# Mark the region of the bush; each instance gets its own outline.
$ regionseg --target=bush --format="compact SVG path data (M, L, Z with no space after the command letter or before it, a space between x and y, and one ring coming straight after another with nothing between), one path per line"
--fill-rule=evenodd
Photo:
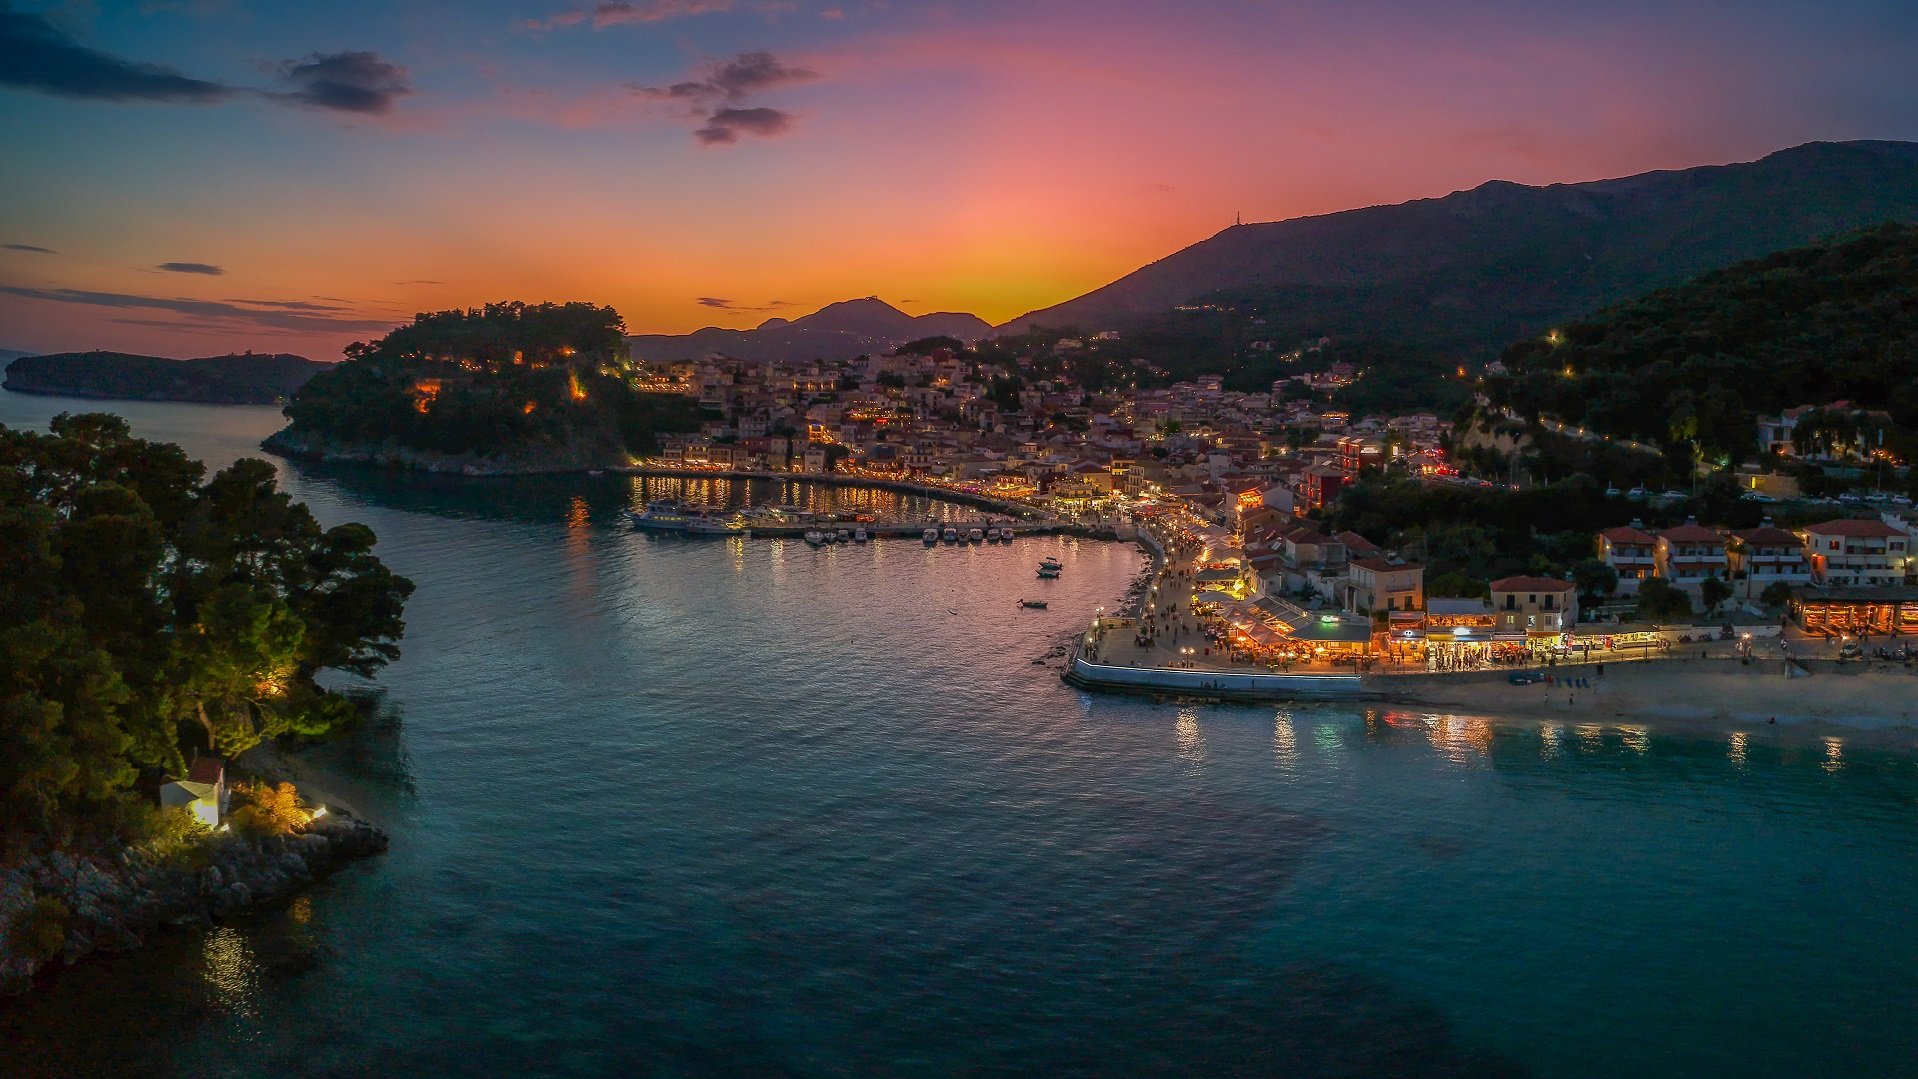
M44 896L38 898L15 922L13 929L13 942L14 950L36 961L45 961L59 954L65 943L67 922L70 916L69 908L59 899Z
M233 792L247 803L232 814L232 824L241 831L253 835L285 835L309 822L310 815L301 805L296 788L291 783L282 782L275 786L259 783L237 783Z
M151 809L139 823L139 840L159 859L172 862L197 861L204 854L203 843L213 832L186 806Z

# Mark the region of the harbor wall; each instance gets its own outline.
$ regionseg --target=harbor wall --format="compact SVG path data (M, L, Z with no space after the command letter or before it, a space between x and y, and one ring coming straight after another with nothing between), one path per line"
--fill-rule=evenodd
M1083 688L1137 692L1171 692L1250 700L1280 700L1310 698L1355 698L1364 694L1362 679L1355 675L1300 675L1127 667L1094 663L1074 654L1065 676L1067 682Z

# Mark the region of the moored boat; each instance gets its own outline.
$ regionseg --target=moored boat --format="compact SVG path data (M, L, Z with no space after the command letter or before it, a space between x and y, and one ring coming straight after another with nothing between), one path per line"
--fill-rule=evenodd
M956 528L951 526L946 526L942 532L942 538L945 543L954 543L959 541L959 534Z
M812 529L805 532L803 537L806 543L815 547L820 546L825 542L823 533L816 529Z
M868 542L870 537L866 528L862 526L855 529L852 537L854 542L861 544Z
M745 518L736 512L682 503L672 500L659 500L648 504L643 511L627 513L635 528L652 531L678 532L692 534L721 535L737 534L743 532L747 525Z
M975 543L979 543L984 542L985 534L981 528L975 527L970 529L967 536L968 542Z
M1037 572L1038 579L1054 579L1059 577L1061 573L1060 569L1056 567L1046 567L1042 566Z
M930 545L937 544L939 537L939 532L937 528L929 527L922 532L922 539L925 544Z
M1018 604L1023 608L1032 609L1046 609L1048 605L1047 601L1041 600L1031 600L1021 599Z
M1038 567L1042 570L1052 570L1055 574L1063 568L1062 563L1052 556L1047 556L1041 560Z

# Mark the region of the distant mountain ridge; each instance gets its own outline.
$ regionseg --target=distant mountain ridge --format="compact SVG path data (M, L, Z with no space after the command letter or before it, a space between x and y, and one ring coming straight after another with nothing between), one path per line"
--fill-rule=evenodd
M170 401L215 404L274 404L290 398L311 376L333 365L290 354L240 354L182 360L104 351L92 351L24 356L7 365L3 388L20 393L111 399Z
M1020 316L998 329L1015 333L1039 326L1094 331L1160 324L1178 305L1246 303L1258 307L1266 336L1352 335L1394 345L1415 342L1488 355L1510 340L1534 334L1559 321L1711 269L1885 221L1918 221L1918 144L1866 141L1805 144L1753 162L1647 173L1624 178L1536 187L1498 180L1447 196L1270 223L1234 226L1080 297Z
M947 336L970 342L989 335L991 324L971 314L946 311L912 316L875 297L836 302L798 319L771 318L750 331L709 327L682 335L634 335L627 337L634 359L652 362L674 362L698 359L714 352L741 359L780 362L843 359L886 350L904 343L933 336Z

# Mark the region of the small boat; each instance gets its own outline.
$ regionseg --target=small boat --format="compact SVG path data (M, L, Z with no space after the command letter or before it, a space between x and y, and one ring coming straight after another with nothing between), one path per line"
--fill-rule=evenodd
M1040 570L1052 570L1055 574L1063 568L1062 563L1058 561L1055 557L1047 556L1039 563Z
M945 543L953 543L958 541L959 535L956 528L947 525L942 532L942 537Z
M1029 600L1023 599L1019 601L1020 607L1030 609L1046 609L1048 605L1046 600Z
M855 529L853 533L853 542L861 544L868 542L869 536L867 529L862 526Z
M975 527L969 530L968 535L968 541L972 543L980 543L985 541L985 533L981 528Z
M839 528L834 535L835 541L841 543L850 541L851 535L848 529Z
M586 474L590 477L600 477L605 475L605 471L602 469L591 469L593 470L588 470Z
M938 528L925 528L922 534L922 539L925 544L930 545L937 544L939 537Z
M816 547L821 545L825 542L823 534L819 530L813 529L805 532L803 537L806 543Z
M1057 568L1041 567L1037 572L1038 579L1054 579L1060 576L1061 570Z

